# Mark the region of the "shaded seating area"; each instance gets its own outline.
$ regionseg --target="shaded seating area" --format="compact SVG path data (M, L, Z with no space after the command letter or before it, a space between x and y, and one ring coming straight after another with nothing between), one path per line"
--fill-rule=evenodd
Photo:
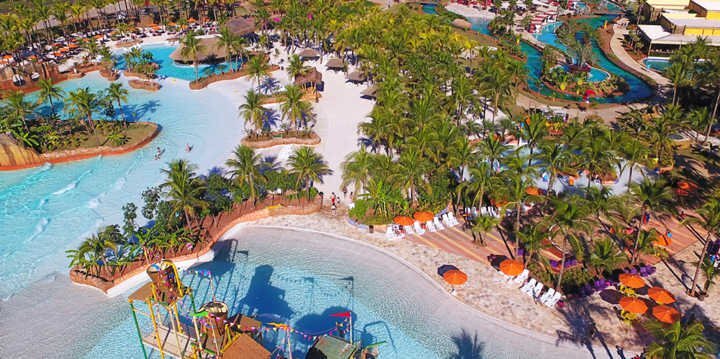
M356 70L352 72L348 75L347 80L348 82L357 83L362 83L366 81L367 79L366 75L361 71Z
M341 71L345 69L346 68L346 64L341 60L337 58L332 58L327 61L326 66L327 69L337 71Z
M255 22L253 18L237 17L230 18L225 24L232 34L240 36L245 36L254 33L255 29Z
M310 48L305 48L307 49L303 49L298 55L299 57L302 61L311 60L315 60L320 58L320 56L319 52L315 50Z
M324 83L322 78L322 74L317 69L313 67L304 73L296 77L294 84L304 89L313 88L318 91L323 91L324 87Z
M361 96L364 98L372 99L376 99L377 87L378 86L372 85L368 87L361 92Z

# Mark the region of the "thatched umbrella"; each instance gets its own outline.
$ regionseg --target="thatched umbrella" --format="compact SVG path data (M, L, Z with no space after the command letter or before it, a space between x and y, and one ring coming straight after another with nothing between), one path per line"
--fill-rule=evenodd
M314 59L320 58L320 54L315 50L310 48L306 48L299 53L299 56L301 60Z
M313 87L317 87L317 85L322 83L322 74L314 67L309 70L303 74L298 76L294 81L295 85L305 88Z
M456 19L452 21L452 26L462 29L466 30L471 29L472 25L471 23L463 19Z
M354 71L348 75L348 81L357 83L361 83L365 81L366 81L366 77L364 73L360 71Z
M219 46L218 43L219 39L216 37L211 38L203 38L199 39L201 50L197 55L199 62L204 62L224 59L228 56L224 46ZM182 51L183 47L182 43L171 53L170 58L175 61L183 63L193 63L193 58L182 56Z
M376 98L377 86L373 85L368 87L361 92L362 97L372 98Z
M234 17L230 19L225 24L232 33L239 36L243 36L255 32L255 22L253 18Z
M327 61L326 66L328 69L337 70L341 70L345 68L345 63L341 60L337 58L332 58Z

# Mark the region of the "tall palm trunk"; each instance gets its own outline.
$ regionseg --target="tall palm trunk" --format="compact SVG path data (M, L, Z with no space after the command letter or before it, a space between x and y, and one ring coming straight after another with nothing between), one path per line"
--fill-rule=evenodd
M688 293L691 296L695 296L696 284L698 277L706 255L710 243L711 235L712 234L708 233L700 257L698 264L695 271L690 289Z
M555 287L555 290L558 291L561 285L565 269L565 265L566 255L564 251L563 250L560 266L560 274L559 272L558 280ZM563 234L563 248L567 248L567 239L565 234Z

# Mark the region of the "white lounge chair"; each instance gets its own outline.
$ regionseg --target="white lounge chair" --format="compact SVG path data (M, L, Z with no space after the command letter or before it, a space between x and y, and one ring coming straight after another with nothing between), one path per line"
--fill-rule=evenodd
M555 292L556 291L552 288L549 288L539 299L540 302L546 305L547 301L554 296Z
M441 215L441 221L445 227L449 227L448 228L453 226L452 223L449 218L447 214L447 213Z
M507 275L500 271L496 271L499 275L499 277L495 279L495 283L496 282L504 284L507 284L508 281L512 280L513 277Z
M532 278L527 282L526 282L524 286L521 287L521 291L529 296L533 296L532 292L537 283L536 279Z
M413 225L413 228L415 232L419 235L421 235L425 233L425 231L422 227L420 223L421 222L415 221Z
M477 217L478 215L478 211L476 207L472 207L472 213L474 217Z
M413 231L411 226L407 226L407 225L403 227L405 232L405 234L410 235L414 234L414 231Z
M386 238L389 239L393 240L395 239L402 238L402 235L397 234L394 229L393 226L388 226L386 232Z
M513 287L519 287L523 285L527 279L529 275L529 270L525 269L517 276L511 281Z
M448 218L452 224L454 226L459 224L459 222L454 215L454 213L452 212L447 212Z
M426 222L426 227L430 233L438 231L437 230L432 220Z
M481 207L480 210L481 215L484 216L488 216L487 208L485 207Z
M543 283L539 282L537 282L536 286L532 289L531 296L536 298L541 295L540 294L542 291L544 287Z
M444 225L443 225L438 217L434 217L433 222L434 220L434 224L437 230L441 230L445 229Z
M549 307L552 308L556 305L559 300L561 299L562 295L560 292L555 292L555 294L547 300L544 304Z

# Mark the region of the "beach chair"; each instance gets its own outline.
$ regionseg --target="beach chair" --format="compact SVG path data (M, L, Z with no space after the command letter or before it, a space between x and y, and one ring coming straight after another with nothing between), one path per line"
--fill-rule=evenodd
M552 308L553 308L562 297L562 294L559 292L555 292L555 294L547 300L544 304L549 307Z
M497 272L499 275L499 277L495 279L495 283L496 282L503 284L507 284L508 281L512 280L513 277L507 275L501 271L497 271Z
M533 289L532 290L530 294L532 297L536 298L540 296L540 294L544 288L544 286L541 282L537 282L537 283Z
M489 216L497 217L497 214L494 208L495 207L489 207L487 208Z
M521 291L529 296L533 296L532 292L537 283L537 279L531 278L530 280L523 285L520 289Z
M486 207L481 207L480 210L481 215L484 216L488 216L488 212Z
M442 222L444 226L449 228L453 226L448 217L447 213L443 214L442 213L441 220L441 224Z
M549 288L539 299L540 302L546 305L547 305L548 300L553 296L555 295L555 291L553 288Z
M414 232L411 226L407 225L402 228L404 228L405 234L410 235L414 234Z
M432 220L426 222L426 227L430 233L438 231L437 230Z
M413 225L413 228L415 232L419 235L421 235L425 233L425 231L422 227L420 223L421 222L415 221Z
M394 231L392 226L388 226L386 232L386 238L389 239L396 239L397 237Z
M454 213L452 212L448 212L448 218L451 222L453 226L458 225L459 223L459 222L454 215Z
M478 211L476 207L472 207L472 213L474 217L477 217L478 215Z
M434 220L434 224L437 230L441 230L445 229L445 228L438 217L434 217L433 222Z
M523 285L527 279L529 275L529 270L525 269L519 275L512 279L512 280L509 284L513 287L517 288Z

